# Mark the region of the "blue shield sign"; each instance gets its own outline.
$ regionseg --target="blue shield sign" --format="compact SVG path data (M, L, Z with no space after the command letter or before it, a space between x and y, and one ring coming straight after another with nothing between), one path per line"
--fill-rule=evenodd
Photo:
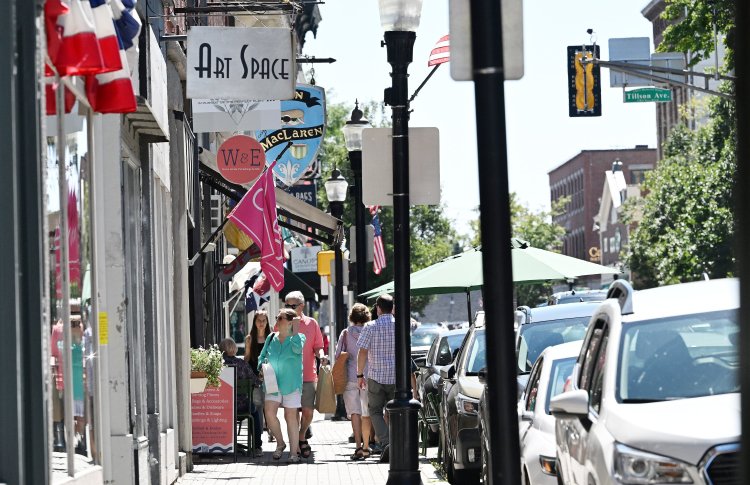
M300 178L304 176L308 168L315 160L325 132L325 92L321 87L303 84L297 84L294 99L281 101L281 115L282 127L277 130L262 130L256 131L256 137L260 142L265 151L268 163L272 162L289 142L293 142L291 146L277 162L274 168L274 175L287 186L293 186Z

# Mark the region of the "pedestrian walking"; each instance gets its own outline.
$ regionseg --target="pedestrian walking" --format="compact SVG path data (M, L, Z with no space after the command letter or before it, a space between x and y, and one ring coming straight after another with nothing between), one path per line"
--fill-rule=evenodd
M320 361L320 365L328 364L328 360L323 351L323 337L318 323L314 318L304 315L304 295L299 291L292 291L285 296L285 308L293 310L300 319L299 332L305 336L305 344L302 357L303 363L303 380L301 402L301 413L299 435L299 445L302 458L308 458L311 453L311 448L307 440L311 435L308 430L312 421L314 412L317 379L316 356Z
M358 341L364 327L371 319L371 314L368 308L359 302L352 306L349 316L350 327L343 330L338 340L335 354L337 359L341 356L342 352L346 352L348 356L346 364L347 382L343 395L346 411L351 420L351 424L354 435L355 451L351 456L351 460L361 460L370 456L370 433L371 423L368 406L368 398L367 389L360 389L357 377L357 358L359 350ZM367 376L367 366L365 365L362 373Z
M253 317L252 327L249 334L245 338L245 350L244 359L252 369L257 369L259 362L259 356L267 338L271 332L271 328L268 319L268 313L264 310L257 310ZM253 394L253 404L262 411L259 412L261 429L265 429L264 394L263 387L258 387ZM272 435L269 430L269 442L273 442L274 440Z
M271 393L267 387L265 395L265 410L268 427L277 442L277 446L272 456L274 460L279 460L286 446L282 435L277 413L280 406L284 408L284 417L290 442L289 463L299 463L299 419L298 410L301 406L301 402L303 383L303 365L302 356L305 345L305 335L299 332L300 320L292 309L282 309L277 316L276 321L277 332L272 333L267 339L259 357L259 371L265 363L271 366L274 373L278 391ZM268 383L264 375L264 387Z
M388 294L379 296L376 302L377 319L364 327L358 340L357 373L358 385L360 389L366 389L368 398L368 410L378 439L383 449L381 461L389 461L389 432L384 411L385 404L395 397L395 341L394 336L395 320L393 314L394 301L392 297ZM365 377L365 367L367 367L367 377Z

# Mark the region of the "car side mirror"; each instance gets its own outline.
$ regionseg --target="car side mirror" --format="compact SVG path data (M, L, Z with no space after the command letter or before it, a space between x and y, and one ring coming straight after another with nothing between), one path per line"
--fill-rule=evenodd
M534 415L532 411L525 410L521 413L521 417L520 415L522 421L529 421L529 422L533 421L533 419Z
M455 374L455 366L452 364L440 370L440 374L443 379L445 379L450 380L454 378Z
M487 380L487 369L486 367L479 370L478 375L478 379L481 384L486 384Z
M583 417L588 415L589 407L589 395L587 391L583 390L572 390L559 394L550 400L550 411L553 416L558 417Z

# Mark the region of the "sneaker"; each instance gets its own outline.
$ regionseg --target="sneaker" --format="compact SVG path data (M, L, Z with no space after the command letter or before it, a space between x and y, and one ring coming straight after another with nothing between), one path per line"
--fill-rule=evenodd
M381 463L388 463L389 461L389 445L386 445L383 449L379 461Z
M378 455L382 453L382 448L379 443L375 442L370 444L370 448L371 454L376 455Z

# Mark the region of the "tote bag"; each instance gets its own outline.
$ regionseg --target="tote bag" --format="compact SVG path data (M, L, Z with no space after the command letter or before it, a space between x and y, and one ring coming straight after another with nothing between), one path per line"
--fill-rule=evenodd
M265 393L270 394L278 393L279 390L274 370L270 363L263 363L261 367L263 374L263 380L265 387Z
M315 408L317 411L323 414L331 414L335 412L336 408L336 399L330 365L325 365L320 367L316 391Z

